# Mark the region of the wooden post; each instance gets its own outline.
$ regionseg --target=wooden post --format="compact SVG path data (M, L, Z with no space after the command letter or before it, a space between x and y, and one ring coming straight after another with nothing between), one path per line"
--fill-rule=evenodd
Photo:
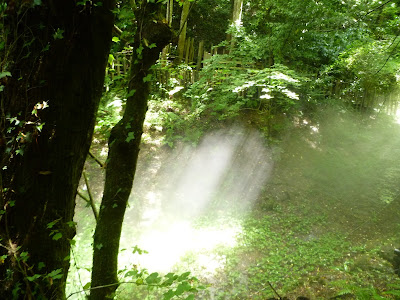
M198 49L197 67L197 71L199 71L201 69L201 65L203 60L204 48L204 41L200 41Z
M120 58L118 54L116 57L116 74L117 76L121 74L120 68L121 64Z
M189 59L190 63L194 63L194 38L191 38L190 44L190 48Z
M191 38L189 38L186 40L185 51L185 63L188 64L190 63L189 58L190 60L190 52Z

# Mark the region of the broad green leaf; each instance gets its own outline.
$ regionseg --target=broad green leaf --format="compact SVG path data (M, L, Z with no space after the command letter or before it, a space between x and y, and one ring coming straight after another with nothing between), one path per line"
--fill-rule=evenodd
M22 149L17 149L16 152L17 155L19 155L23 156L24 152L24 150Z
M56 241L62 238L62 233L60 232L57 233L51 238Z
M133 277L137 276L137 275L139 271L137 270L131 270L127 272L126 273L124 277L126 278L127 277Z
M182 281L187 279L191 272L184 272L186 273L182 273L178 278L179 281Z
M6 71L7 72L0 72L0 79L6 77L11 77L12 76L10 72Z
M121 40L117 37L113 37L112 40L113 42L117 43Z
M177 294L175 295L180 295L190 290L191 289L191 285L186 281L185 281L178 285L178 286L175 293Z
M47 275L48 278L57 279L61 279L63 276L61 267L60 269L57 269L52 271L48 274Z
M163 295L163 300L169 300L173 298L174 296L175 298L175 293L174 291L170 289L171 290L169 290L165 293Z
M150 274L145 280L147 284L158 284L161 280L161 278L157 272L153 272L155 273Z
M109 64L112 64L115 58L114 57L112 54L109 54L108 61Z
M144 83L152 80L152 74L149 74L143 78L143 81Z
M85 290L90 288L91 286L91 282L86 283L83 287L84 290L85 288Z
M130 141L135 139L134 134L134 132L130 132L129 131L128 136L125 141L129 143Z

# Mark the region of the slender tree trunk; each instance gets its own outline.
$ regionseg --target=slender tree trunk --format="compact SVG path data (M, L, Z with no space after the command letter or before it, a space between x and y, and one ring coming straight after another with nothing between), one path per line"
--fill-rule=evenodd
M191 3L187 0L185 0L182 10L180 24L180 33L178 39L178 51L179 63L183 61L184 54L185 50L186 39L187 23L188 16Z
M241 28L242 10L243 4L243 0L234 0L234 2L232 14L232 26L233 26L237 29ZM235 36L230 36L228 40L230 40L230 48L229 53L232 53L233 49L235 45Z
M0 239L0 299L64 299L66 279L69 267L70 242L76 232L73 220L76 191L90 144L97 110L103 87L104 73L111 41L114 0L102 0L102 5L77 6L74 0L44 0L40 1L24 1L12 6L10 1L4 20L6 36L5 48L1 50L2 64L0 69L11 72L4 84L4 91L0 93L1 100L0 143L1 174L0 180Z
M135 90L133 96L128 97L124 114L120 122L112 129L109 141L109 150L104 193L100 210L99 217L94 236L94 247L92 277L92 287L104 286L117 283L118 257L120 236L125 210L132 186L138 157L144 120L147 109L147 101L149 94L149 82L151 74L150 68L155 64L164 46L170 42L171 38L170 26L161 22L154 22L153 14L160 9L160 4L148 4L143 5L137 13L138 18L137 22L141 29L135 36L135 41L130 74L129 91ZM90 298L95 300L100 299L113 298L117 285L91 290ZM143 43L145 39L149 45L155 43L156 47L150 48Z

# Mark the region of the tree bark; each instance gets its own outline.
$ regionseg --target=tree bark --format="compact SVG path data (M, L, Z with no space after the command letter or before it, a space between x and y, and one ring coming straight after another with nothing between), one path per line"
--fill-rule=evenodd
M242 14L243 3L243 0L234 0L234 2L232 14L232 25L230 25L236 28L237 31L241 26ZM234 48L236 40L234 35L229 35L228 37L228 41L230 41L230 47L229 54L231 54Z
M183 60L185 49L186 41L187 21L191 3L187 0L184 1L182 10L180 24L180 31L178 39L178 47L177 45L178 53L178 63L182 62Z
M90 144L97 110L103 87L104 75L112 34L114 0L93 1L78 6L74 0L42 0L41 4L31 1L9 1L4 22L5 47L1 50L1 69L12 73L2 81L4 89L0 94L1 99L0 142L0 191L0 258L0 299L15 299L11 293L16 293L18 299L64 299L66 279L69 267L70 242L76 232L73 220L77 187Z
M162 50L171 40L171 31L168 25L159 21L155 22L154 17L161 8L161 4L153 4L144 2L136 13L138 26L138 30L136 35L130 73L130 79L128 87L129 91L135 90L133 95L128 97L124 114L120 122L112 129L109 141L109 149L104 192L100 210L99 217L94 236L94 249L91 287L104 287L91 290L90 299L99 299L112 298L118 285L111 285L119 282L117 277L119 244L123 220L135 173L144 121L147 109L151 72L150 68L155 64Z

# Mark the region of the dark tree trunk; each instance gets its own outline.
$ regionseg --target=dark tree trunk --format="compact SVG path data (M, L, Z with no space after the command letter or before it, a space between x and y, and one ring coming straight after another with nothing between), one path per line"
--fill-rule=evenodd
M115 291L118 286L117 269L117 262L122 224L128 199L130 194L135 173L144 121L147 109L147 102L149 94L149 84L150 68L155 64L162 49L171 41L171 31L167 24L160 22L154 22L154 18L160 8L161 4L152 4L148 3L141 6L136 13L138 28L135 38L134 48L130 73L129 91L135 90L133 96L128 97L124 114L120 122L112 129L109 141L109 148L108 161L106 169L106 178L103 197L98 220L94 236L94 247L92 277L92 287L104 287L91 290L91 299L104 299L108 297L113 297Z
M102 0L102 5L96 5L98 1L92 1L83 6L72 0L10 1L4 19L5 48L1 50L1 69L12 74L1 79L5 90L0 93L1 100L0 141L1 174L0 179L0 262L0 286L0 299L12 299L13 290L17 299L65 299L65 284L69 266L70 242L76 232L73 222L76 191L91 140L97 110L102 91L106 64L110 46L114 0Z

